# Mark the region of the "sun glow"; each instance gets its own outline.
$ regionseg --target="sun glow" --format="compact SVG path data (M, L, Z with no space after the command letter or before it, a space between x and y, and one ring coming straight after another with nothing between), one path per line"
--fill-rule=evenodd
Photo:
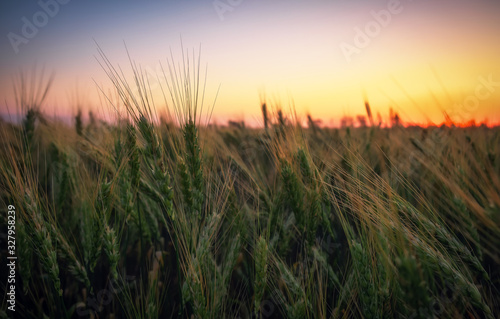
M0 110L3 115L15 108L11 79L20 69L29 70L35 63L55 72L56 78L45 107L47 112L72 118L77 108L67 97L78 89L85 111L109 112L105 100L96 85L113 96L111 83L95 58L98 43L113 62L120 66L125 74L130 74L130 59L142 67L159 110L166 108L162 88L162 68L168 58L181 59L179 34L185 50L202 47L202 68L207 67L206 101L213 101L220 85L213 116L219 124L233 117L258 124L262 94L272 107L295 111L303 117L307 113L329 125L337 125L342 117L365 115L364 100L368 98L374 114L379 114L387 123L390 109L396 110L406 124L437 124L452 120L456 123L484 122L499 123L500 89L500 66L497 58L500 53L500 24L497 18L500 6L487 1L455 3L444 1L437 4L429 1L416 2L377 1L362 5L356 2L342 5L322 2L296 3L275 2L271 4L258 1L242 3L229 9L216 9L210 4L176 4L154 3L138 7L130 4L113 11L111 6L94 4L98 12L72 2L60 7L59 12L15 53L9 42L3 47L2 74L0 78L0 91L3 97ZM6 34L12 31L21 36L24 27L22 17L44 9L38 7L14 8L3 28ZM349 57L341 46L346 43L356 49ZM479 98L475 95L480 85L487 85L486 91ZM92 25L85 22L85 17L94 19Z

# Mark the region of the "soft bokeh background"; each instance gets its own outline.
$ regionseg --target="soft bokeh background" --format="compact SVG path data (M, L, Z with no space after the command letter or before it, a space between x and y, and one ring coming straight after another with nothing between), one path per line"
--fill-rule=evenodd
M479 0L349 1L291 0L287 1L239 0L120 1L74 0L59 5L59 11L26 43L20 44L16 53L8 36L10 32L22 36L23 16L30 21L42 8L37 1L4 0L1 5L0 88L0 111L5 119L7 112L16 113L11 80L21 70L33 70L34 66L55 72L55 82L45 108L46 113L68 118L77 111L72 97L78 89L85 111L92 110L103 118L109 118L103 100L99 98L96 83L107 89L112 86L96 60L97 42L112 62L128 69L128 60L125 43L132 58L150 74L154 95L161 95L160 87L154 83L154 74L159 68L159 61L165 62L172 50L175 59L180 59L180 36L186 49L202 47L202 63L208 65L207 101L212 101L220 83L221 87L214 109L214 120L222 124L230 118L258 124L260 116L260 97L264 92L270 105L282 105L286 112L293 104L299 116L310 113L327 125L338 125L341 117L365 114L363 102L365 95L369 100L374 114L380 113L386 122L391 107L398 112L405 123L439 124L444 121L443 110L447 111L455 120L500 123L500 2L495 0ZM371 11L387 10L390 3L399 3L400 13L392 15L390 23L381 27L377 35L348 62L341 48L342 43L354 44L355 28L363 29L374 20ZM479 90L486 98L481 98L477 106L467 107L462 103L475 93L481 82L480 78L493 80L489 91ZM225 4L231 9L221 13L215 6ZM158 108L163 108L160 98Z

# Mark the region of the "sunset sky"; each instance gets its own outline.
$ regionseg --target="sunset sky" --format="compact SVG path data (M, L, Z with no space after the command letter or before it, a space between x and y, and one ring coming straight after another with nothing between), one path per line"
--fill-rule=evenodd
M185 48L198 50L201 43L201 62L209 66L205 101L213 101L220 83L220 91L214 108L214 119L222 123L229 118L254 122L260 120L260 94L265 93L270 106L281 105L286 112L293 103L300 116L309 112L325 124L337 125L341 116L365 114L363 99L367 96L374 114L380 113L385 121L391 106L406 123L440 123L444 122L443 111L447 111L455 120L500 123L500 0L331 1L309 0L219 0L140 1L54 0L28 1L4 0L0 6L1 25L0 66L0 114L16 113L11 79L21 70L30 71L37 65L55 73L54 84L44 109L46 113L70 117L76 110L69 97L78 89L84 100L85 111L92 110L107 118L95 82L107 89L112 86L96 59L98 43L112 63L130 69L124 42L132 59L151 74L153 95L160 97L161 92L152 75L169 56L171 48L175 59L181 59L180 37Z

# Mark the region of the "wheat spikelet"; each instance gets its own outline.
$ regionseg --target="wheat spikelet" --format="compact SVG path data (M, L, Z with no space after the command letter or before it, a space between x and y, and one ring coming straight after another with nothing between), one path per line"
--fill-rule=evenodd
M380 304L379 297L373 272L369 253L366 250L359 242L353 242L351 246L351 251L353 259L353 267L357 274L358 296L362 312L365 318L379 318L381 309L384 308Z
M104 229L103 240L103 249L108 259L110 271L112 279L118 278L118 273L117 269L119 260L120 258L118 240L117 236L114 230L107 224Z
M45 271L47 271L51 279L55 289L60 297L62 294L61 283L59 277L59 266L58 266L56 249L53 245L50 230L47 229L46 223L41 215L37 204L33 199L31 194L28 190L25 195L25 206L27 212L31 218L31 229L34 235L35 250Z
M255 267L254 297L254 312L255 316L259 316L262 299L264 295L267 284L268 253L268 247L265 238L261 236L258 240L256 246L254 253Z

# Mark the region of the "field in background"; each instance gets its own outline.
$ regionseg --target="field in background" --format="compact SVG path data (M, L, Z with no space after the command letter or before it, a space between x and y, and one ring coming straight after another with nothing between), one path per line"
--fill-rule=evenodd
M468 318L496 318L500 311L500 128L475 127L383 128L373 124L358 128L331 129L314 126L302 127L282 113L271 114L263 107L265 128L201 126L197 109L198 85L178 79L169 88L179 126L155 120L146 90L139 90L140 98L135 100L110 67L109 72L129 117L113 124L97 122L84 123L78 115L72 127L45 118L39 108L44 95L19 100L19 107L26 112L22 125L1 122L0 182L1 206L16 206L17 288L17 318ZM6 239L0 238L2 256L6 256ZM2 234L6 233L7 217L2 213ZM1 315L8 313L4 296ZM7 274L6 265L0 264L0 273ZM4 292L6 280L2 277L1 288Z

